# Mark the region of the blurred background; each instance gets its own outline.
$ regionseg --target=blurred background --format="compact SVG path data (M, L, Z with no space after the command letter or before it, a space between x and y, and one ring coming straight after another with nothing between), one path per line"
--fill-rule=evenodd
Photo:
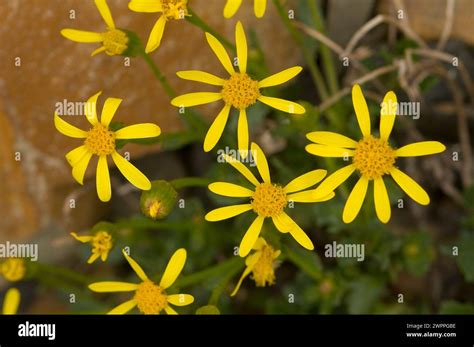
M353 83L361 83L372 117L379 114L384 93L393 89L401 101L420 102L421 118L397 117L392 140L397 147L414 141L437 140L449 148L442 155L400 160L400 166L426 189L432 200L427 208L413 203L394 185L388 187L393 209L391 222L384 226L377 220L369 198L356 222L345 226L341 219L345 196L340 192L328 203L294 207L293 216L313 240L317 251L307 252L290 243L281 245L285 255L276 271L276 286L259 288L248 278L235 298L228 297L241 272L217 271L198 283L188 284L197 302L179 312L191 313L210 302L226 313L474 313L474 204L472 139L474 118L474 33L470 28L474 19L474 3L469 0L269 0L264 18L255 18L252 1L246 1L231 20L221 16L225 1L189 0L189 7L212 28L232 42L236 21L242 20L249 39L251 73L260 78L297 64L305 68L297 78L270 93L303 103L308 112L302 117L292 117L258 104L249 111L251 139L260 144L268 156L275 181L284 183L305 172L322 167L332 172L343 164L340 160L317 158L304 151L306 132L324 129L355 137L358 131L349 93ZM241 178L231 168L216 162L216 152L203 153L200 132L171 106L168 97L143 59L132 58L129 67L123 57L102 55L89 57L95 46L67 41L59 33L63 27L102 32L106 28L92 0L5 0L0 3L0 195L0 242L23 242L39 244L39 262L26 262L26 276L15 284L0 275L0 289L17 286L22 293L21 313L103 313L120 302L120 297L92 295L86 285L94 280L136 280L119 253L123 246L133 247L137 259L149 273L160 273L174 250L183 246L189 251L184 276L228 262L250 222L249 215L213 224L203 221L205 213L215 207L227 205L228 201L209 193L204 183L221 180L237 183ZM105 97L124 98L114 120L128 124L154 121L164 132L157 143L125 145L135 165L153 180L171 180L187 177L200 177L199 186L178 188L180 203L165 220L154 222L140 214L139 193L111 166L113 197L108 204L100 203L95 191L94 168L89 168L84 186L76 185L64 155L80 143L57 132L52 121L56 102L83 101L101 89ZM224 76L224 71L206 43L203 30L188 21L168 22L161 47L150 56L179 94L204 90L200 84L177 79L175 71L197 69ZM145 42L158 14L133 13L127 8L128 0L108 0L117 27L133 31ZM115 246L107 263L86 264L91 248L72 239L69 232L88 233L104 229L114 234ZM324 258L324 243L365 243L366 261ZM196 107L206 128L219 110L215 106ZM236 117L232 117L224 133L235 148ZM85 120L77 117L73 123L84 128ZM265 235L274 233L270 225L265 224ZM397 199L404 199L403 208L397 208Z

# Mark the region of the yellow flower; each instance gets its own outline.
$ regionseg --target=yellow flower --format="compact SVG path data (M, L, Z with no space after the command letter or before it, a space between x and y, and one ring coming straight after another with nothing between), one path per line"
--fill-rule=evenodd
M103 45L92 52L91 56L94 56L99 53L104 52L109 55L120 55L127 50L129 41L128 35L123 31L116 28L115 24L108 6L106 0L95 0L95 3L101 15L107 26L107 32L95 32L72 29L65 29L61 30L61 34L66 38L75 42L86 43L100 43Z
M186 258L186 250L182 248L176 251L171 258L160 281L159 285L152 282L147 276L139 264L123 251L123 254L130 265L142 282L138 284L122 282L99 282L89 285L90 289L95 292L135 292L134 298L123 303L111 310L108 314L124 314L128 312L136 306L138 307L139 311L145 314L159 314L163 309L168 314L178 314L169 304L177 306L185 306L191 304L194 300L193 296L188 294L174 294L168 295L165 290L169 288L175 281L181 272L185 264Z
M242 2L242 0L227 0L227 2L224 9L224 13L223 14L225 18L229 18L233 17L240 7ZM264 16L266 8L267 2L267 0L254 0L254 11L257 18L261 18Z
M263 225L265 218L271 218L276 228L283 233L289 232L298 243L308 250L314 250L313 242L298 225L284 210L289 201L305 203L327 201L335 195L330 191L325 197L316 199L312 197L312 190L302 191L307 188L311 187L323 179L326 174L326 170L315 170L299 176L283 187L271 182L269 169L266 157L260 147L253 142L251 146L252 154L263 182L259 182L248 168L233 158L223 154L223 158L237 170L251 183L256 187L252 190L235 184L224 182L216 182L209 185L209 190L216 194L231 197L243 197L251 199L249 203L218 208L207 213L205 219L212 222L224 220L252 210L257 216L245 234L240 244L239 253L241 257L247 256L257 240Z
M10 288L6 293L4 299L2 313L5 315L13 315L17 313L18 308L20 301L20 292L15 288Z
M19 281L23 279L26 273L26 268L24 259L19 258L8 258L0 264L0 273L7 281L14 282Z
M323 196L335 189L345 181L354 171L358 171L360 177L349 196L345 205L342 218L345 223L351 223L358 214L365 198L369 183L373 180L374 188L374 199L376 214L381 222L386 223L391 219L391 209L389 199L383 176L390 175L399 186L415 201L423 205L428 205L430 201L428 194L410 177L395 166L396 158L401 157L420 156L438 153L445 151L445 146L438 141L427 141L414 143L395 149L388 142L396 118L397 102L396 95L391 91L386 94L383 101L380 124L380 136L376 137L371 134L371 121L366 101L359 85L354 85L352 89L352 101L362 135L362 139L357 142L345 136L336 133L321 131L314 132L307 134L307 138L316 144L306 145L306 150L311 154L324 157L352 157L352 163L338 170L326 178L314 191L314 198Z
M232 296L236 295L244 279L252 272L252 278L255 282L257 287L264 287L267 285L274 285L275 277L274 271L275 267L275 259L281 254L281 250L276 250L264 240L261 236L255 243L252 249L256 251L252 254L247 256L245 263L246 267L235 288L231 295Z
M108 255L113 246L113 240L111 234L106 231L97 231L94 235L86 236L79 236L73 232L71 234L75 239L83 243L90 242L92 247L92 254L86 263L91 264L100 257L104 263L107 259Z
M239 71L235 71L232 63L222 44L211 34L206 33L207 42L231 77L227 80L205 72L193 70L189 71L181 71L177 73L180 78L214 85L221 87L221 92L204 92L184 94L173 99L170 103L177 107L189 107L214 102L222 99L225 105L215 119L208 131L204 143L204 151L208 152L214 148L221 136L228 119L228 117L232 106L240 111L238 122L238 146L242 156L246 158L249 142L249 136L246 109L252 105L258 100L276 109L292 114L302 114L306 111L301 105L287 100L261 95L259 89L283 84L301 72L302 68L297 66L285 70L259 81L255 81L246 73L247 67L247 42L242 24L238 21L235 31Z
M169 20L175 20L184 19L184 17L188 15L187 4L188 0L131 0L128 5L129 9L135 12L156 13L161 11L161 15L155 24L149 36L145 51L148 53L152 52L160 46L166 23Z
M86 104L85 111L87 119L92 126L89 131L84 131L64 121L55 113L54 120L56 129L63 134L70 137L84 139L84 144L66 154L67 159L72 168L72 174L76 181L82 185L86 169L93 155L99 156L96 174L96 186L98 195L101 201L106 202L110 200L111 196L111 186L107 161L107 156L110 155L120 171L133 185L142 190L150 190L151 184L147 177L116 151L116 140L125 139L134 139L149 138L159 136L161 130L157 125L149 123L143 123L125 127L116 131L111 130L109 127L111 121L122 100L117 98L107 98L104 104L100 122L98 120L96 106L97 100L101 92L98 93L89 98Z

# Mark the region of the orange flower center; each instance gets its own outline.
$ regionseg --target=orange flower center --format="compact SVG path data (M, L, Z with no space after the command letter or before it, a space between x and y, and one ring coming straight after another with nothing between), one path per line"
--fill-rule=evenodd
M103 45L106 49L105 52L109 55L119 55L126 51L128 47L129 39L126 33L120 30L116 29L111 29L102 35L104 35L103 41Z
M234 73L229 79L225 81L221 91L224 102L228 105L230 105L238 109L245 109L250 106L254 104L260 96L260 93L258 85L258 81L253 80L245 73Z
M111 249L113 247L112 236L108 232L104 231L100 231L96 233L92 239L92 243L93 253L104 254L108 254L108 253Z
M141 283L138 287L135 294L134 299L136 300L138 309L145 314L159 314L167 305L167 296L164 290L159 286L148 280Z
M355 152L353 158L353 163L362 176L370 180L377 179L388 173L394 166L396 158L395 152L386 141L374 137L370 135L359 141L355 149Z
M260 183L256 188L252 198L251 204L255 213L262 217L273 217L279 215L283 210L287 203L286 195L282 187L271 183Z
M21 280L25 276L26 270L25 263L23 259L17 258L7 258L4 262L0 263L0 274L7 280L11 282L15 282Z
M88 132L84 144L93 154L101 156L102 155L108 155L112 154L115 150L115 133L100 123L96 123Z
M187 5L187 0L162 0L161 2L162 12L166 19L172 19L176 20L180 19L184 19L185 16L188 16Z

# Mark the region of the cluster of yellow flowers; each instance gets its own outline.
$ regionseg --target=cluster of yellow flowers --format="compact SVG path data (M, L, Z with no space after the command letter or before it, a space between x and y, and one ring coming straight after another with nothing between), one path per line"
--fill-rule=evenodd
M303 69L297 65L260 80L255 80L247 71L248 49L245 31L241 22L236 22L235 33L238 72L221 42L209 33L205 33L208 44L229 75L226 79L201 71L180 71L176 73L182 79L205 83L220 88L215 92L198 92L176 96L170 103L177 107L189 107L223 100L223 106L207 132L203 145L204 151L210 152L220 140L232 108L239 110L237 139L239 152L243 159L251 153L261 179L260 181L241 161L226 155L222 157L252 184L252 189L227 182L216 182L209 185L209 191L223 196L249 199L248 203L218 208L207 213L205 220L214 222L230 218L251 210L256 217L242 238L239 249L239 256L246 257L246 268L232 295L236 294L244 278L251 273L257 286L274 284L276 260L281 253L259 236L265 219L270 218L278 231L292 236L304 249L313 250L314 246L310 238L286 212L290 202L319 203L332 199L335 195L334 190L357 170L359 179L348 198L341 217L346 224L352 222L358 215L366 195L369 183L373 181L375 210L380 222L388 223L392 210L383 177L389 175L414 200L423 205L429 204L429 196L415 181L396 167L396 160L400 157L430 155L446 150L441 143L433 141L418 142L395 149L388 142L396 116L396 109L392 109L386 114L381 114L379 136L373 135L368 107L359 85L354 85L352 91L353 106L362 135L358 141L336 133L325 131L310 132L306 136L313 143L306 146L306 152L321 157L339 157L349 161L352 157L352 163L326 177L327 170L316 169L295 178L285 185L272 182L266 156L257 143L250 143L246 110L258 101L276 109L291 114L304 114L306 108L295 102L263 95L262 89L282 84L297 76ZM108 202L112 196L107 160L110 155L120 171L132 184L142 190L149 190L152 184L138 169L116 152L116 140L157 137L161 129L155 124L141 124L125 127L116 131L110 128L111 121L122 100L114 98L106 99L99 122L96 109L99 92L87 100L92 106L86 117L92 127L87 131L81 130L65 122L58 115L54 116L56 128L66 136L83 139L83 145L67 153L66 157L72 168L72 175L78 183L83 184L85 171L93 155L98 155L96 183L99 199ZM176 313L169 305L181 306L193 303L193 296L186 294L167 294L166 290L171 286L183 268L186 258L186 251L179 248L172 257L159 284L153 283L138 264L124 251L124 256L142 283L103 282L91 284L90 289L97 292L136 292L132 299L113 309L110 313L125 313L135 307L145 314L165 312L172 314ZM61 34L72 41L103 44L91 54L102 52L111 55L125 55L130 44L127 32L116 27L105 0L94 0L107 26L107 31L99 33L70 29L61 30ZM156 12L161 14L150 33L145 50L149 54L159 47L167 20L180 20L189 14L186 0L131 0L128 7L134 12ZM91 263L100 257L104 262L113 245L111 235L102 231L90 236L73 235L78 241L92 243L92 254L87 263ZM224 8L224 17L231 18L237 11L243 0L228 0ZM256 17L263 17L266 7L266 0L254 0ZM390 91L385 96L383 103L397 103L396 95Z

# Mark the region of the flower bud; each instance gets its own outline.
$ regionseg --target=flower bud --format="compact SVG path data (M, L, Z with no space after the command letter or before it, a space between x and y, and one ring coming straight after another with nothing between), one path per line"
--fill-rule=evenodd
M219 310L216 306L212 305L205 305L207 306L203 306L196 310L196 315L220 315L220 311Z
M177 201L177 192L169 182L162 180L152 181L152 186L150 190L142 192L140 200L140 206L143 214L148 217L154 220L162 219L168 216L172 211Z

